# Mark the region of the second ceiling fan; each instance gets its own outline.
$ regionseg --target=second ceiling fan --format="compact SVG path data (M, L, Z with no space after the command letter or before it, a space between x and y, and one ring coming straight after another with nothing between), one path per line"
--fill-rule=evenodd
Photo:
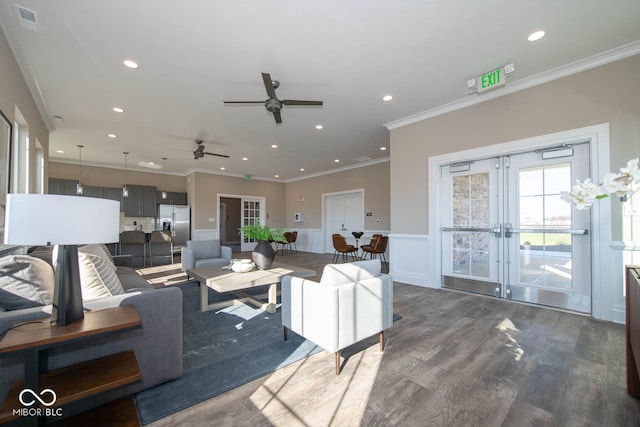
M275 91L279 86L279 82L276 80L272 80L269 73L262 73L262 76L266 91L269 98L264 101L222 101L226 104L263 104L268 111L272 113L277 124L281 124L282 120L280 111L284 105L295 106L322 106L324 101L296 100L292 100L286 99L282 100L278 99Z

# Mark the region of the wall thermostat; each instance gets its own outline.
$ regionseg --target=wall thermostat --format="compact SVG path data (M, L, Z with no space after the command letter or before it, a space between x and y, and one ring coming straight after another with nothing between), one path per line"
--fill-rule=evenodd
M302 212L294 212L293 217L293 222L303 222L303 216Z

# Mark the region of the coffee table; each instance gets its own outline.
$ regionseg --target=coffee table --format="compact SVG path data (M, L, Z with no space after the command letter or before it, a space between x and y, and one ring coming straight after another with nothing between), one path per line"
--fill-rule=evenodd
M257 306L270 313L276 313L277 295L277 286L285 275L300 277L312 277L316 275L316 271L280 263L273 263L271 270L256 270L244 273L240 273L224 270L222 266L196 268L187 270L187 274L200 282L200 308L202 312L248 302ZM208 287L219 293L231 292L237 297L236 299L209 304L208 297ZM269 285L267 303L247 294L244 290L254 288Z

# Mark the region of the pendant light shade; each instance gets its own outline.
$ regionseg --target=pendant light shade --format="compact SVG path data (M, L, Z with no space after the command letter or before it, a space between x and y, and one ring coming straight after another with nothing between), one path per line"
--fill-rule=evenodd
M130 195L129 194L127 186L127 157L129 153L130 152L123 152L123 153L125 156L125 177L124 184L122 190L122 197L126 198Z
M161 192L161 200L165 200L169 197L168 196L166 189L166 162L167 158L163 156L162 161L163 159L163 187L162 185L163 190Z
M79 180L76 187L76 194L79 195L83 195L83 191L84 191L82 183L82 151L83 145L76 145L79 149Z

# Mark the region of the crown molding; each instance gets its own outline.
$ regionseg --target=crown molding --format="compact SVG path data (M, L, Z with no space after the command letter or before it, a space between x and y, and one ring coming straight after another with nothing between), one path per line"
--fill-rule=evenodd
M488 93L478 94L436 107L407 117L383 124L389 131L465 108L549 82L636 55L640 53L640 40L610 50L551 70L508 84L504 87Z

